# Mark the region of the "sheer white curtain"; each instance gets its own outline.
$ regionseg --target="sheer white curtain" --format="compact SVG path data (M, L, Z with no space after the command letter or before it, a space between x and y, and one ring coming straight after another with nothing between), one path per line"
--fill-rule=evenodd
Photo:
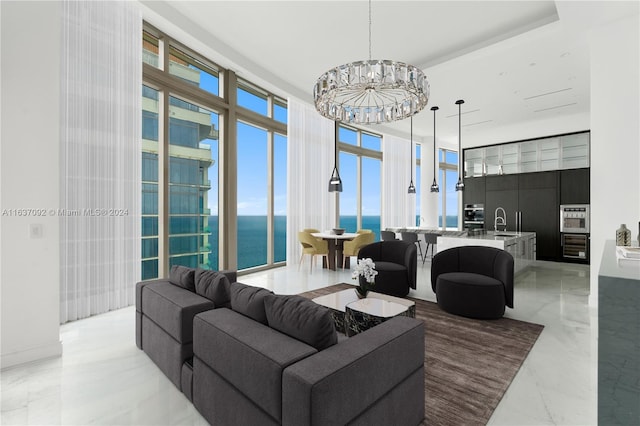
M384 135L382 142L383 159L382 164L382 181L381 194L382 198L381 219L381 228L394 227L415 226L416 196L407 192L411 176L414 176L415 184L415 164L411 164L410 154L410 140L392 136ZM414 153L413 158L415 158L415 145L413 145ZM410 167L414 169L410 173Z
M135 2L117 1L65 1L62 19L63 30L61 84L61 229L61 323L134 304L134 284L140 279L141 108L141 16Z
M301 254L301 247L297 237L298 232L305 228L314 228L324 230L335 227L336 193L328 193L328 184L333 167L334 157L334 143L335 123L323 117L311 106L296 99L288 98L288 165L287 234L287 261L290 265L298 262Z

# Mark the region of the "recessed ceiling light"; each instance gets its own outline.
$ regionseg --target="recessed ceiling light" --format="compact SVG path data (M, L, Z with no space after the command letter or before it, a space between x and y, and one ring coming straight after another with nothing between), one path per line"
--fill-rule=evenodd
M535 66L537 65L535 64L537 63L533 62L528 65L532 67Z
M561 54L560 57L565 57L570 56L570 52L565 52Z
M499 76L503 76L507 74L507 72L503 72L505 71L501 72L500 71Z

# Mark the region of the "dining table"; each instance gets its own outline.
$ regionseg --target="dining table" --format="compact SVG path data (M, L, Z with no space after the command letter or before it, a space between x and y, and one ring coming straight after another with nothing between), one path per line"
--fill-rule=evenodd
M337 270L337 263L342 263L343 255L343 245L344 241L349 241L354 239L359 234L355 233L347 233L337 234L332 231L325 231L321 232L311 233L312 236L328 241L328 248L329 252L328 256L328 265L323 265L323 266L332 270ZM345 260L345 267L350 268L350 257Z

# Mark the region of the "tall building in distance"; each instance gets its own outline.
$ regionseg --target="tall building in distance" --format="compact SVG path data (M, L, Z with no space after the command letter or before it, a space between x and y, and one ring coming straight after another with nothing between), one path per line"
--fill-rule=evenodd
M210 256L212 250L217 253L217 224L210 223L209 193L212 186L208 172L216 164L211 152L217 152L218 132L215 127L217 114L175 97L171 96L169 100L169 227L169 266L180 265L210 269L217 269L217 256ZM142 280L158 278L158 174L159 98L158 91L148 86L142 86ZM172 74L197 86L200 78L200 72L189 67L178 58L172 57L170 64ZM145 44L143 51L145 56L144 62L157 64L158 56L152 52L155 46Z

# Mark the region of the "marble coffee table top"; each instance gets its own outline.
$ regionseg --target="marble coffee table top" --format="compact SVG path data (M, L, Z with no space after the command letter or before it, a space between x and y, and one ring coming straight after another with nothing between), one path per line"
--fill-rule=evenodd
M342 312L345 312L346 306L351 303L360 300L357 295L354 287L353 288L342 290L312 299L316 303L334 310ZM410 307L415 306L414 302L410 300L375 292L371 291L367 294L367 299L373 299L384 300L388 302L392 302L404 306L405 310Z

